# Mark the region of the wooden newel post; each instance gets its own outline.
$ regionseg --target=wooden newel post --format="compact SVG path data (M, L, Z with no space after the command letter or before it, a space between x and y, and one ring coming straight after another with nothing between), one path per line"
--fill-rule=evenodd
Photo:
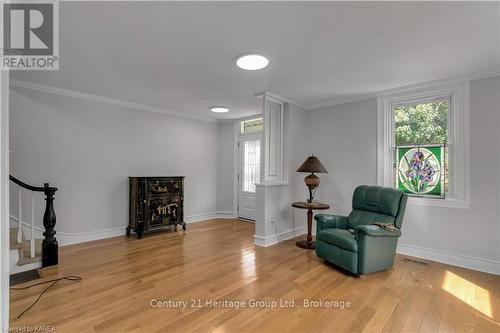
M54 229L56 222L56 216L53 202L55 193L58 188L50 187L48 183L44 183L44 192L46 196L46 206L44 215L43 219L43 223L45 230L43 233L44 237L45 237L42 242L42 267L46 267L56 265L58 264L58 243L55 237L56 232Z

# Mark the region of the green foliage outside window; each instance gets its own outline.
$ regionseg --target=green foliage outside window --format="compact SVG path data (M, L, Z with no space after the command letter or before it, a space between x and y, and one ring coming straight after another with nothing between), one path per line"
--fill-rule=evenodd
M394 108L396 145L431 144L447 144L448 103L445 99L441 101L405 106L398 106Z
M262 132L263 130L263 120L262 118L258 118L256 119L246 120L241 122L241 127L240 131L244 134Z

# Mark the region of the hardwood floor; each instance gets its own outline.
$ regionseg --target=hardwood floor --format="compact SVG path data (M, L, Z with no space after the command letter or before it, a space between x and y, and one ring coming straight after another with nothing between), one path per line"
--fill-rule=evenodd
M500 332L500 277L428 261L426 265L398 255L393 269L356 278L326 264L311 251L296 247L293 239L272 247L262 248L253 246L254 224L235 220L212 220L189 225L186 233L162 233L147 235L141 240L124 236L60 248L60 265L44 270L44 280L67 275L80 275L82 282L62 281L43 296L37 305L17 321L16 316L32 303L45 287L40 286L20 291L11 291L10 314L12 327L19 327L40 325L53 326L57 332L189 332L339 332L343 331L398 332ZM191 307L191 299L199 299L202 306L207 300L246 301L247 308L213 307ZM304 308L304 299L350 301L350 307L338 308ZM253 308L250 299L272 302L295 300L295 307ZM170 300L187 301L187 307L160 308L150 305L153 299L166 302Z

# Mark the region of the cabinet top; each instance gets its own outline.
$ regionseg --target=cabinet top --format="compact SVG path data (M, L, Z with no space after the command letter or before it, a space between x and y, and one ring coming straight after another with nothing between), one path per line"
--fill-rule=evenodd
M185 178L185 176L140 176L136 177L130 176L127 178L132 179L160 179L177 178Z

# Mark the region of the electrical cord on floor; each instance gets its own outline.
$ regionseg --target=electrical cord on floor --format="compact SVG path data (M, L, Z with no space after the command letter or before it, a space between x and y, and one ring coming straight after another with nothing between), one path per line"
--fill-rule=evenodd
M37 283L32 284L28 286L22 287L10 287L11 290L22 290L27 289L32 287L49 283L51 283L38 297L34 302L19 315L17 316L17 320L18 319L29 310L39 301L43 294L49 290L52 287L59 282L63 280L75 281L79 281L83 279L82 278L78 276L68 275L70 276L63 276L63 277L45 281Z

